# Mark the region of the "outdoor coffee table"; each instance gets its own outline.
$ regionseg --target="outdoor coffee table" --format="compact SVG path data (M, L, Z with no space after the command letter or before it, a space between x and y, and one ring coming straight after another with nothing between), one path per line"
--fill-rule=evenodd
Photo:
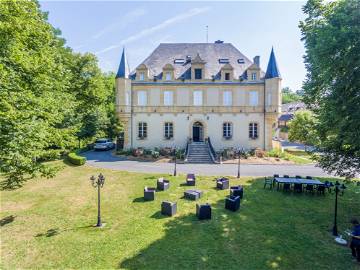
M197 200L202 197L203 192L199 190L186 190L184 193L184 198L192 200Z

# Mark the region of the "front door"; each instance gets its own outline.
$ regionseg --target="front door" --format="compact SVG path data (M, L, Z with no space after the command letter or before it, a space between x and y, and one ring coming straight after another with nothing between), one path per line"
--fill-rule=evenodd
M199 142L200 140L200 127L198 126L193 126L193 141L195 142Z
M195 142L199 142L203 141L203 128L202 123L198 122L195 122L193 125L193 141Z

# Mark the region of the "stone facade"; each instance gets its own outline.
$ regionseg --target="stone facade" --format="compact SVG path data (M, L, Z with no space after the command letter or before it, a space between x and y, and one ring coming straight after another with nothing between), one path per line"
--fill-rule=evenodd
M124 127L124 148L131 148L142 147L146 148L165 147L173 147L184 148L189 139L202 141L210 137L214 150L219 150L230 147L241 147L248 149L257 147L268 150L272 149L272 140L273 130L276 125L278 116L281 112L281 79L279 74L270 74L262 72L259 66L259 58L254 58L254 64L245 57L246 62L245 66L240 63L242 70L238 68L234 59L226 55L228 45L214 45L215 49L219 49L225 60L220 60L214 57L219 67L218 72L209 78L210 72L207 68L217 69L211 63L211 56L205 54L205 61L200 46L196 55L185 55L179 60L175 60L179 57L175 51L173 59L164 60L166 64L162 66L161 75L153 74L154 68L145 63L140 64L136 70L129 75L122 69L126 68L124 51L116 80L116 102L117 114ZM188 64L189 73L188 77L180 75L177 61L192 57ZM229 62L220 65L220 61Z

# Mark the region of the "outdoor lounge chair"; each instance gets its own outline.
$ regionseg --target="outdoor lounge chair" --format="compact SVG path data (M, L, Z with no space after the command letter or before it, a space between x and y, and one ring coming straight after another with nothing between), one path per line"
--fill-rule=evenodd
M230 187L230 195L233 196L239 196L242 200L243 196L243 187L239 185L240 186L234 186Z
M197 200L202 197L203 192L199 190L186 190L184 193L184 198L191 200Z
M270 188L271 190L273 188L274 180L266 177L264 179L264 189L268 184Z
M175 202L163 201L161 205L161 214L163 215L172 216L176 214L177 210L177 203Z
M203 205L196 204L196 216L197 216L199 220L210 219L211 219L211 206L208 204L201 204Z
M159 178L157 181L157 189L163 191L167 190L169 188L170 184L169 180L167 180L163 178Z
M195 184L196 178L194 174L187 174L186 181L187 185L190 186L195 186Z
M151 187L145 187L144 190L144 200L149 201L150 201L155 199L155 195L156 189Z
M219 178L221 179L217 179L216 182L216 186L217 188L222 190L230 188L229 187L229 179L227 178Z
M225 209L227 209L235 212L236 211L240 208L240 197L238 196L231 196L225 199Z

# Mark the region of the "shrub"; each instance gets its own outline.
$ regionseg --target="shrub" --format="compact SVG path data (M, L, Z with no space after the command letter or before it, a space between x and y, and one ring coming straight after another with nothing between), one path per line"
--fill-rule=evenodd
M140 148L137 148L132 150L132 155L136 157L142 156L144 153L144 149Z
M153 150L152 152L151 150L151 156L154 158L159 158L160 154L158 151Z
M167 157L172 155L173 153L173 149L169 147L164 147L166 148L161 148L159 152L160 152L160 155L165 156Z
M74 152L70 152L72 153L69 153L67 157L69 162L75 165L84 165L86 161L86 158L78 155Z

